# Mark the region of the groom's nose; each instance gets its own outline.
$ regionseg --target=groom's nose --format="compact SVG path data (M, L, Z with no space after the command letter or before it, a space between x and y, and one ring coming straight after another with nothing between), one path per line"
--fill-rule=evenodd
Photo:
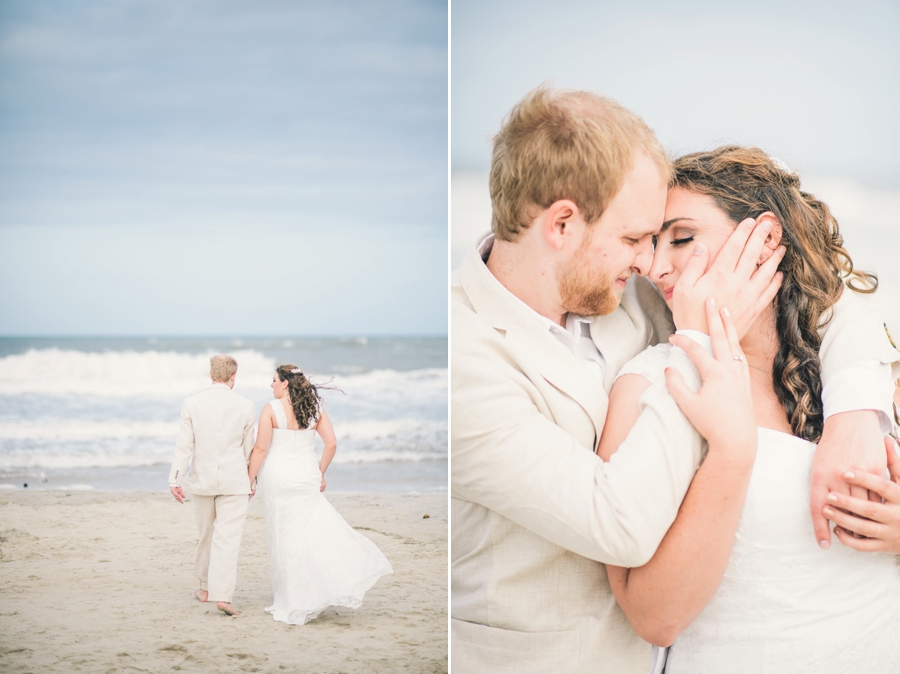
M647 236L642 239L638 246L638 250L632 268L633 272L641 276L647 276L650 271L653 260L653 249L651 237Z

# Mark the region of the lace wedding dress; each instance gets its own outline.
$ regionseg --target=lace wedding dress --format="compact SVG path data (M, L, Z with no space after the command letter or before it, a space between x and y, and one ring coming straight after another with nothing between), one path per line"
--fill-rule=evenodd
M314 449L315 429L287 430L287 419L281 400L274 400L270 402L278 424L263 466L258 474L258 490L263 509L274 599L273 604L265 609L278 621L294 624L305 624L329 606L359 607L365 594L381 576L392 573L392 566L374 543L350 527L320 491L321 475Z
M815 445L792 435L758 427L758 448L753 472L725 574L710 604L670 647L664 674L792 674L796 673L837 674L849 673L894 674L900 671L900 567L892 554L856 552L835 541L827 552L817 547L809 512L810 471ZM663 375L670 344L648 348L624 367L620 374L637 373L654 382Z

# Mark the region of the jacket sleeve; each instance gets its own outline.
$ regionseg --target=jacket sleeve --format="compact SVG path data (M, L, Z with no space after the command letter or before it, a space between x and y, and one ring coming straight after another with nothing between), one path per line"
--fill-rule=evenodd
M246 416L244 427L242 443L245 461L249 465L250 456L255 442L255 435L254 430L256 417L254 404L248 400Z
M194 436L191 416L187 401L182 404L181 415L181 423L175 450L175 455L169 476L168 483L180 486L182 485L184 475L190 465L192 456L194 449Z
M640 399L641 417L612 461L606 463L548 416L547 408L539 409L537 390L511 359L501 352L474 348L454 352L451 401L452 435L451 487L453 497L481 504L551 542L590 559L627 567L641 566L651 558L674 519L702 456L702 441L668 393L664 379L653 383ZM684 353L673 349L669 364L678 368L693 389L700 385L696 370Z
M820 355L823 383L830 379L840 370L859 361L871 360L892 366L899 377L900 373L896 368L900 358L900 352L892 345L884 319L884 312L877 294L862 294L845 287L841 297L834 306L831 318L820 331L821 337Z

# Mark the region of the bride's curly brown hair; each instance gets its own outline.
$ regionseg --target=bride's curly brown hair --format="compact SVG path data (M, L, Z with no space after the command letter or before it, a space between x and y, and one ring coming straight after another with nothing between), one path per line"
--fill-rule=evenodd
M318 419L320 408L323 402L318 392L321 386L317 386L310 382L303 372L292 372L300 369L294 364L285 364L275 369L280 380L288 383L288 393L297 423L301 429L305 429L314 424Z
M771 211L782 225L782 241L787 251L779 267L785 276L774 302L776 329L779 346L774 362L773 375L774 388L796 436L815 442L820 439L824 422L819 351L821 340L819 332L831 318L831 308L841 295L845 284L855 292L873 293L879 282L874 274L856 270L843 243L838 224L826 204L801 189L799 177L774 161L761 149L725 145L713 151L688 154L674 161L672 185L706 195L736 224L747 218Z

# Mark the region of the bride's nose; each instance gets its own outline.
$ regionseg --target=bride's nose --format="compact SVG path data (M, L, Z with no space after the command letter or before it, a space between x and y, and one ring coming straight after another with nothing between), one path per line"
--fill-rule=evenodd
M649 279L655 284L661 283L666 276L672 272L672 266L665 253L660 250L661 246L657 246L653 259L649 274Z

